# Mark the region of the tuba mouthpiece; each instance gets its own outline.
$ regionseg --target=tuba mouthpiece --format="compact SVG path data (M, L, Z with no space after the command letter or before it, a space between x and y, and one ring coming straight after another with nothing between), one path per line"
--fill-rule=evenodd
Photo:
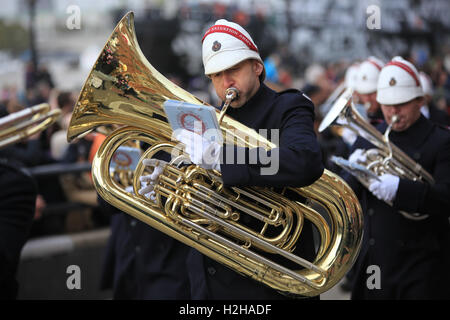
M239 95L239 91L235 88L233 87L229 87L231 88L226 89L225 94L226 100L231 102L232 101L236 99Z
M225 90L225 102L220 113L218 120L219 125L220 125L231 102L237 98L239 94L239 92L236 88L232 87L229 88Z

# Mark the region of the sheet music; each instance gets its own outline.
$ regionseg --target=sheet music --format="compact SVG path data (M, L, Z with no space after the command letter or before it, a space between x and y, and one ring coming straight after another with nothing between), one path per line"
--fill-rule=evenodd
M222 143L223 139L220 127L218 123L215 107L203 105L198 105L186 102L174 100L167 100L164 104L164 108L170 124L174 131L184 129L201 135L208 140Z

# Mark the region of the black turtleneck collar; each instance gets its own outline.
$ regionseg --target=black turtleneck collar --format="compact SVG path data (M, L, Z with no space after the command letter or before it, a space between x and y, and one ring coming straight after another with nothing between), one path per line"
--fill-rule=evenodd
M370 113L368 111L367 115L371 124L375 126L379 124L384 121L384 117L382 112L381 107L380 108L375 111L376 112Z
M265 100L268 96L271 90L263 83L260 83L260 86L256 93L243 105L239 108L232 108L230 107L228 112L230 115L233 114L237 114L241 115L246 114L252 114L258 107L258 106L262 105Z
M422 144L425 140L433 127L432 123L428 120L421 114L418 120L414 123L407 129L403 131L397 132L399 131L391 131L389 136L391 140L395 143L412 145L413 146L418 146ZM383 123L384 131L387 127L387 123Z

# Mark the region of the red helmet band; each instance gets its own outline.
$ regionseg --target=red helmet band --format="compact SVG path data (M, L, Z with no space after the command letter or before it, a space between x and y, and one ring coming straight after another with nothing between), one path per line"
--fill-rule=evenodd
M213 33L225 33L235 37L245 43L248 47L250 49L256 52L258 52L258 50L251 40L249 39L243 34L239 31L235 29L225 25L214 25L206 31L205 35L203 36L202 41L203 42L206 37L207 36Z

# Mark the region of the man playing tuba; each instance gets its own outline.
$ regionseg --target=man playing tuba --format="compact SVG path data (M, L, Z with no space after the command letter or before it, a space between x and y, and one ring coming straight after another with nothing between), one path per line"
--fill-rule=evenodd
M300 187L309 185L321 177L324 169L319 146L313 129L314 113L314 106L309 98L297 90L288 90L281 92L275 92L264 85L265 69L256 45L249 34L238 24L221 19L207 30L203 38L202 50L205 73L211 80L217 94L221 100L225 102L227 89L234 88L239 95L230 103L231 107L227 114L241 123L256 130L266 129L268 139L276 142L277 147L267 152L260 148L239 148L231 144L219 144L195 137L195 133L184 130L176 138L186 145L185 149L193 162L207 169L215 169L221 172L225 187L240 186L285 187L289 186ZM243 277L234 271L192 249L188 264L190 270L192 297L196 299L280 299L285 297L280 293L251 279ZM294 252L312 261L314 253L314 243L311 224L306 222L302 232L302 239ZM154 180L162 170L157 170L150 178Z

